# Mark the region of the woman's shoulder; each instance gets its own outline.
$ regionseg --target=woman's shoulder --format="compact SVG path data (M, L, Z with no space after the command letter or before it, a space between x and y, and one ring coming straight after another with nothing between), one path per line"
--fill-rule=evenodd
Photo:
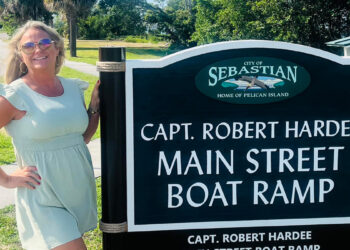
M0 84L0 92L2 95L9 94L14 94L19 91L24 87L24 83L22 79L18 79L8 84Z
M21 79L17 79L9 84L0 84L0 96L2 96L6 98L12 105L19 109L22 106L23 102L23 94L21 94L25 89L24 83Z
M89 83L80 79L76 78L69 78L59 77L59 78L61 81L61 83L67 83L67 84L76 86L80 89L82 90L86 90L89 86Z

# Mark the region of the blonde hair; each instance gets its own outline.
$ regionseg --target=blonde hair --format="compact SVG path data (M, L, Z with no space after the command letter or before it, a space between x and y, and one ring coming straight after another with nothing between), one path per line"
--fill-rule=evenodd
M5 73L5 83L9 84L13 81L21 77L27 73L27 67L25 66L25 72L21 67L21 63L22 63L19 44L20 41L25 32L30 29L36 29L41 30L47 33L51 39L55 42L54 44L59 51L56 61L55 70L56 75L60 70L65 58L64 42L61 36L57 32L56 30L39 21L29 21L21 27L20 27L14 35L9 43L9 53L7 61L7 65Z

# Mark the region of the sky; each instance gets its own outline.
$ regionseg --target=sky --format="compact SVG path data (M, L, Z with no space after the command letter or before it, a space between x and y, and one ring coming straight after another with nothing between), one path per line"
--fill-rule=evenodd
M156 3L158 1L154 0L145 0L149 3ZM167 2L166 0L165 2Z

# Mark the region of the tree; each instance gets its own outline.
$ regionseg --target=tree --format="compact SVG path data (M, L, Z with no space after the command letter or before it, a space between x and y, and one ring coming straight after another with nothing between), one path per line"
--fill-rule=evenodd
M46 9L43 0L3 0L4 12L3 14L8 14L13 15L16 20L17 21L21 24L22 24L28 20L32 19L33 20L41 20L47 23L49 23L52 19L51 13Z
M88 39L113 39L118 36L131 35L139 35L145 33L145 26L142 17L144 10L145 0L132 0L134 1L126 0L100 0L89 16L79 21L79 26L81 27L80 32L81 37Z
M98 3L98 4L101 9L105 9L109 7L117 6L122 6L124 9L126 5L127 6L129 6L129 8L135 7L139 7L142 5L146 5L147 0L100 0ZM125 5L123 6L121 5Z
M5 5L3 0L0 0L0 12L1 14L4 9Z
M285 41L303 44L320 48L325 48L325 42L339 38L350 33L350 2L342 0L323 0L319 1L307 0L197 0L196 30L192 37L196 41L201 44L216 41L244 39L263 39ZM214 11L207 8L214 8Z
M196 2L193 0L169 0L166 7L162 8L158 6L154 5L150 7L145 16L145 19L148 24L157 26L157 28L161 34L164 34L165 36L172 44L175 47L181 48L188 47L195 45L191 40L191 36L195 29L195 11L194 7Z
M88 15L90 10L96 1L97 0L47 0L46 2L49 7L53 10L58 10L62 11L65 15L68 23L69 23L69 40L70 54L72 57L76 57L76 50L77 28L77 19L84 16Z
M325 48L325 42L332 40L338 39L344 36L348 36L350 33L350 2L342 0L333 0L329 1L325 0L319 1L305 0L301 1L291 0L284 3L284 6L288 7L290 14L290 20L287 24L296 35L296 39L292 41L321 48Z
M218 13L222 9L222 5L216 1L208 0L198 0L196 7L197 13L196 11L195 31L191 37L193 41L195 41L199 44L204 44L211 43L219 41L230 40L231 36L230 27L223 28L224 25L222 23L218 23L217 19Z
M42 0L2 0L0 3L0 10L2 8L1 19L6 31L9 33L13 33L17 27L23 24L28 20L39 20L44 22L48 24L51 23L52 19L51 13L47 10Z

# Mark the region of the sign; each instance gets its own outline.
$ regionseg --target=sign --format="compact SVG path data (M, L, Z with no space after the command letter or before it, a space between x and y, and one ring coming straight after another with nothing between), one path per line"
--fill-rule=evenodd
M221 61L208 66L201 70L196 77L196 87L204 94L215 99L232 103L245 104L254 104L275 102L290 98L304 91L308 86L310 82L310 77L307 71L302 67L293 63L278 59L266 57L245 57Z
M127 167L127 212L129 232L149 232L148 235L163 235L163 240L178 234L177 243L155 243L154 249L211 249L262 249L335 249L326 244L323 237L329 237L330 230L340 230L333 240L350 231L350 186L347 182L350 178L350 114L348 110L350 103L350 85L346 83L350 73L350 61L327 52L303 46L280 42L258 41L240 41L212 44L186 50L159 60L139 61L128 61L126 71Z

